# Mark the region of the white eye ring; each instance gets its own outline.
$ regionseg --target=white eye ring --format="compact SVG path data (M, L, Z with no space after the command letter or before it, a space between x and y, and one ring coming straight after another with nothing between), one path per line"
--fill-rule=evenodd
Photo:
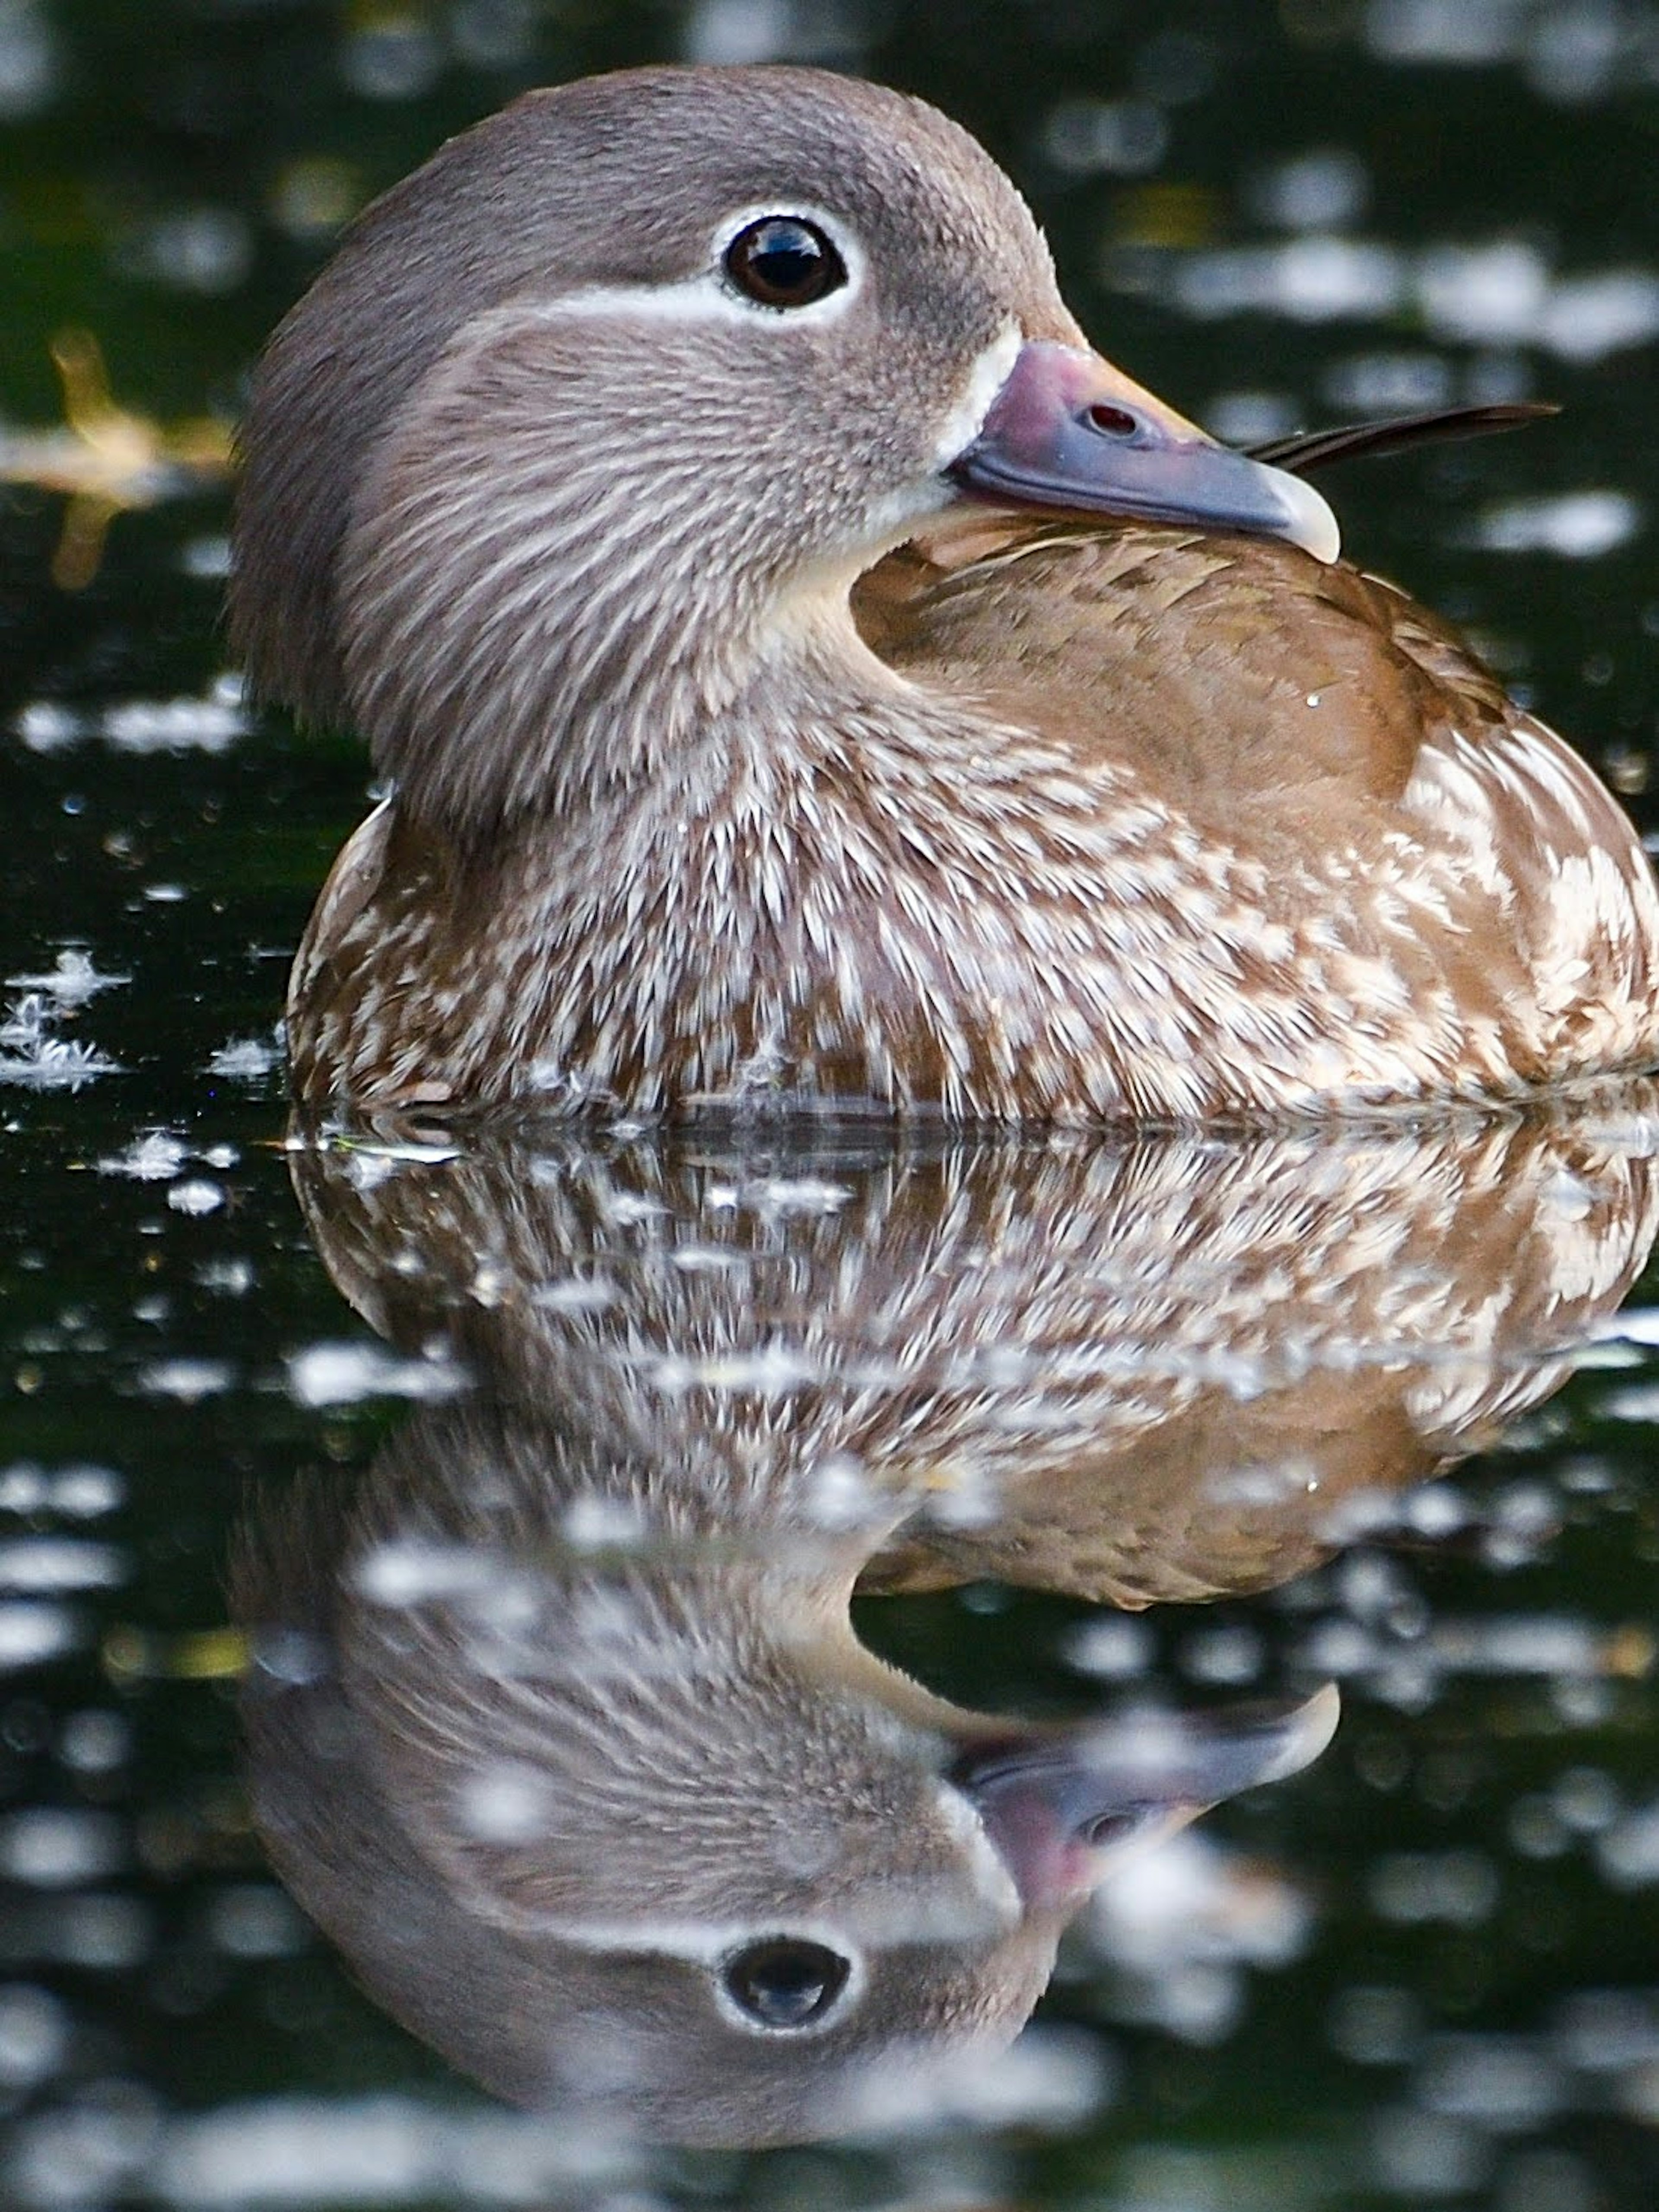
M720 2009L730 2021L752 2035L802 2037L825 2031L846 2014L863 1991L864 1966L857 1953L797 1931L780 1930L740 1945L714 1965L714 1987Z
M848 280L845 264L833 240L817 225L803 217L780 215L761 217L738 231L723 254L722 268L726 282L739 296L768 310L791 313L811 307L842 288Z
M743 209L725 218L709 243L708 264L695 276L665 283L584 285L528 307L518 302L488 311L470 328L483 333L499 322L510 326L528 319L559 320L589 317L685 325L715 322L740 323L752 330L758 319L783 329L833 319L843 314L863 287L868 263L861 246L840 221L810 204ZM845 278L808 305L781 307L764 305L739 289L726 271L726 257L744 233L765 220L798 223L821 235L840 260Z
M743 209L724 221L713 242L712 266L724 295L747 315L760 314L793 323L830 319L842 313L862 287L868 262L860 245L838 218L811 203ZM836 264L831 281L811 298L799 301L764 298L742 283L732 263L745 239L768 224L790 226L819 242Z

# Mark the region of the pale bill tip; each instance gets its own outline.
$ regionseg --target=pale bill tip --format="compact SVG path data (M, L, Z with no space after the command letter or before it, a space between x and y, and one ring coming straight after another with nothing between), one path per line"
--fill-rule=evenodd
M1332 508L1317 490L1304 479L1280 469L1268 469L1275 482L1275 489L1286 512L1286 520L1280 535L1328 565L1340 556L1340 528Z
M1340 1718L1340 1698L1335 1684L1327 1683L1287 1717L1284 1747L1269 1771L1261 1778L1264 1782L1280 1780L1302 1771L1321 1755L1332 1741Z

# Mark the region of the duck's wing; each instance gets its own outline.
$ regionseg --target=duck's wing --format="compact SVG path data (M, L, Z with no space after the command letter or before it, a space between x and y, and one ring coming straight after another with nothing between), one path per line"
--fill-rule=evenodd
M1444 958L1467 968L1478 997L1531 1009L1528 1057L1541 1066L1647 1058L1659 1045L1659 906L1650 868L1632 823L1582 757L1516 703L1455 631L1393 586L1341 562L1326 566L1279 542L1128 526L1108 531L1040 520L1007 528L996 547L961 558L950 540L903 555L855 606L872 647L910 679L974 698L997 718L1053 738L1077 763L1124 769L1212 841L1261 860L1288 899L1351 900L1363 874L1376 898L1396 867L1419 893L1434 880L1445 886Z
M893 666L919 684L970 696L994 714L1056 739L1077 763L1120 766L1212 835L1267 836L1316 803L1338 811L1398 801L1411 780L1421 732L1435 720L1437 678L1377 621L1372 586L1347 564L1322 564L1279 542L1133 525L1107 530L1042 520L1007 527L996 546L962 560L956 538L933 539L882 564L860 586L854 609L868 643Z

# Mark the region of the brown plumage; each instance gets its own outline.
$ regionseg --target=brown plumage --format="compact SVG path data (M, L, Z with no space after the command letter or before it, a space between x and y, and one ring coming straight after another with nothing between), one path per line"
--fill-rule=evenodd
M1452 1097L1507 1098L1659 1059L1659 899L1632 827L1580 758L1514 704L1447 629L1398 592L1335 562L1328 510L1297 480L1217 448L1083 349L1029 212L977 145L917 101L811 70L623 73L532 96L451 144L368 213L272 343L249 412L231 618L256 682L314 717L356 723L396 787L343 853L295 963L288 1017L295 1085L307 1100L664 1112L837 1101L885 1113L1073 1121L1275 1116ZM793 307L744 297L733 256L769 217L816 241L845 279Z

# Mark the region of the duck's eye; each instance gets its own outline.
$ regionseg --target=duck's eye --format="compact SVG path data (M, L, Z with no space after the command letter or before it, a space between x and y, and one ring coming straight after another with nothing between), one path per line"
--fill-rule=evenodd
M724 1988L738 2008L762 2027L785 2031L803 2028L819 2020L833 2005L848 1980L849 1961L825 1946L799 1939L776 1936L747 1947L728 1960L723 1970Z
M820 228L799 216L766 216L750 224L731 242L725 257L726 273L737 289L757 303L772 308L798 308L815 303L847 283L847 269L836 246Z
M1102 1849L1127 1839L1143 1823L1144 1815L1136 1812L1120 1811L1099 1815L1086 1824L1083 1831L1083 1839L1091 1848Z

